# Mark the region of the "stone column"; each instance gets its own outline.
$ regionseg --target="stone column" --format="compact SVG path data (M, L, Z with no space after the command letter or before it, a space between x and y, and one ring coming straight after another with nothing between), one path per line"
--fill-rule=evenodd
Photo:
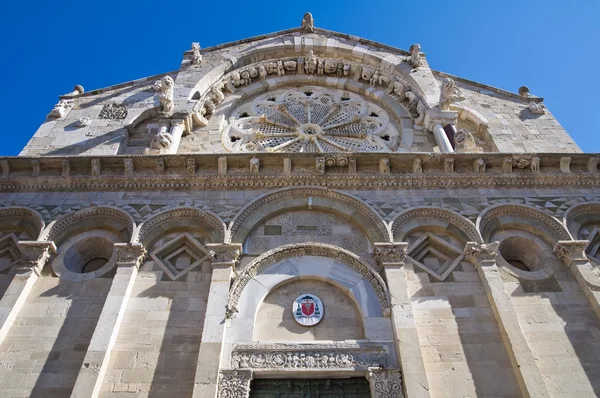
M113 279L104 305L93 334L71 395L72 398L83 398L98 397L104 377L107 370L112 349L115 343L139 267L145 258L146 252L141 243L116 243L113 248L117 256L117 272Z
M175 119L171 121L171 129L170 133L173 139L172 145L167 152L169 154L173 154L177 153L178 148L180 144L182 136L184 132L185 128L185 123L183 119Z
M397 352L400 360L405 383L406 396L413 398L425 398L430 396L428 382L421 350L410 298L405 277L404 263L407 253L408 244L404 242L397 242L393 243L375 243L375 259L383 269L390 293L391 299L391 308Z
M593 271L593 267L585 253L585 249L588 245L588 241L581 241L559 241L554 248L554 252L561 262L567 265L571 272L575 277L595 312L600 318L600 279L597 274Z
M0 301L0 345L9 331L39 276L44 266L48 261L52 254L56 252L56 245L51 241L19 241L17 245L21 253L21 258L19 263L12 268L9 272L14 275L4 295Z
M193 398L209 398L219 396L230 397L240 397L248 395L224 395L217 391L217 385L223 385L223 376L219 379L219 369L223 367L221 361L223 345L225 334L226 321L233 314L227 308L231 276L242 252L242 246L238 244L229 244L217 243L215 244L207 244L207 248L214 253L213 257L211 281L208 299L197 364L194 385Z
M250 391L250 383L253 377L253 371L248 369L249 370L223 370L220 372L217 397L220 398L248 398Z
M369 382L371 394L371 398L402 398L404 397L402 389L402 379L400 370L391 370L376 368L369 368L367 374L367 378ZM412 397L410 393L406 393L408 397Z
M464 249L465 259L474 265L478 272L495 318L498 324L502 339L505 346L523 396L528 397L550 397L533 355L522 332L517 316L509 296L504 287L498 267L495 261L499 243L482 244L477 242L468 242Z
M458 113L450 110L441 110L437 107L428 110L425 116L424 125L427 129L433 133L440 152L445 153L455 152L446 133L444 130L443 125L450 124L456 125L458 117Z

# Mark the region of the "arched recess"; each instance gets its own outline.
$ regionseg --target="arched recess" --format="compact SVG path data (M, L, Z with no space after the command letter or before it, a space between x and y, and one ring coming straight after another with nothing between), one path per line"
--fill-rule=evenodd
M243 208L238 213L231 221L227 239L228 243L243 243L253 228L264 220L286 211L304 209L331 212L354 224L362 227L371 242L390 242L390 236L389 229L384 221L366 202L350 195L326 188L312 187L310 188L286 188L266 194L249 203Z
M206 245L210 243L222 243L226 234L225 225L216 214L191 207L181 207L164 211L153 216L142 223L134 239L143 244L149 254L148 262L143 266L159 271L163 271L173 280L177 280L192 271L210 272L209 263L210 251Z
M165 233L165 231L175 228L189 229L198 228L210 230L210 238L211 242L223 242L226 235L226 228L224 222L215 214L209 211L205 211L191 207L178 207L178 208L166 210L154 215L140 224L139 228L133 240L150 246L157 237Z
M586 240L589 242L586 248L586 255L592 260L598 263L600 262L600 202L589 202L575 205L568 209L564 216L564 223L574 239L581 240Z
M499 204L488 208L481 213L477 220L477 226L485 243L500 242L499 254L496 258L496 262L515 277L528 280L540 280L549 278L559 269L560 263L553 251L554 247L559 240L572 240L571 236L563 224L552 216L532 207L516 204Z
M43 229L45 224L43 218L37 211L24 207L13 206L0 208L0 273L7 272L12 266L18 262L21 257L21 252L17 244L18 241L26 241L37 240ZM0 279L0 292L3 287Z
M56 242L58 255L52 261L52 268L55 274L66 280L79 281L93 279L108 274L116 265L116 255L113 250L114 243L126 243L131 241L136 225L131 215L118 208L110 206L99 206L84 209L66 214L51 222L42 234L41 240L50 240Z
M26 234L22 236L18 236L19 240L36 240L41 234L45 226L45 223L41 215L36 211L27 207L12 206L0 208L0 233L11 233L16 232L20 234L22 233Z
M229 308L238 308L241 317L249 317L253 319L258 305L272 288L290 279L304 277L311 277L329 281L350 292L364 317L381 317L390 315L391 305L389 292L385 283L379 274L367 263L358 256L344 249L331 245L313 242L287 245L268 251L254 260L243 270L235 281L230 291L229 298ZM311 266L306 263L295 269L282 270L290 264L283 264L284 260L307 256L319 257L331 259L343 268L343 272L339 275L346 273L350 281L355 280L350 285L334 275L337 271L330 267ZM243 294L248 287L256 286L257 284L262 286L262 294ZM272 269L272 265L282 263L280 267ZM265 276L258 282L257 277L262 274ZM247 300L240 299L247 296Z
M429 207L419 207L405 210L392 221L392 232L394 241L399 242L405 241L409 243L408 256L415 267L415 272L426 272L437 280L444 281L464 260L463 251L465 244L470 241L478 242L482 241L475 225L469 220L457 213L444 209Z

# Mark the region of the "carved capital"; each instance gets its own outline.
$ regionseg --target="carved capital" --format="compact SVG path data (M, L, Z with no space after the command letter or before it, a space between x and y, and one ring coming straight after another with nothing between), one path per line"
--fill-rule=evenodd
M245 398L249 397L250 389L250 383L253 377L253 372L249 369L245 369L243 370L221 370L219 380L217 398Z
M438 124L442 126L449 124L457 124L458 118L458 112L449 110L441 110L438 108L434 108L427 110L424 120L424 126L428 131L433 132L434 126Z
M237 264L242 253L242 248L241 244L212 243L206 244L206 246L210 253L213 260L213 265L229 265L233 267Z
M378 265L384 267L387 265L400 265L404 264L407 254L408 243L404 242L395 242L391 243L385 242L381 242L379 243L375 243L374 258Z
M367 377L368 378L371 392L371 397L376 398L403 398L402 378L400 370L387 370L379 368L368 368Z
M130 266L134 266L139 268L145 259L147 253L145 249L141 243L115 243L113 249L117 256L117 265L123 267Z
M17 245L21 253L21 259L16 271L17 274L23 274L33 272L39 276L44 266L51 257L52 255L56 253L56 247L53 241L18 241Z
M464 255L465 259L475 266L479 266L486 262L495 262L495 258L497 254L499 246L499 242L494 242L486 244L475 242L467 242L464 251Z
M588 261L585 250L589 241L580 240L575 241L558 241L553 250L558 259L569 267L574 261Z

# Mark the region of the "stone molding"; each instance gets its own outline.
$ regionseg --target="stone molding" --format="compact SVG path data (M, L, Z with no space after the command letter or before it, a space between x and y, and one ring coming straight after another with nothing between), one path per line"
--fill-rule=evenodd
M59 236L66 229L76 223L83 220L98 217L108 217L113 218L123 223L127 228L130 237L132 236L135 228L135 222L129 214L119 208L111 206L96 206L69 213L60 217L49 224L43 233L41 238L45 240L52 240Z
M224 223L219 216L209 211L204 211L196 208L188 207L180 207L178 208L166 210L155 215L141 223L137 232L132 240L138 242L142 243L150 231L166 222L173 220L179 220L188 218L192 219L196 219L207 223L219 233L218 240L223 240L226 235L226 228Z
M21 258L17 265L16 273L21 274L30 272L34 272L39 277L44 266L50 259L52 255L56 253L56 246L54 242L50 241L18 241L17 245L21 253Z
M415 208L410 208L397 215L391 223L391 231L393 237L401 229L403 225L418 218L422 218L426 219L431 218L435 218L449 222L454 225L460 230L466 234L471 241L482 242L482 239L475 225L469 220L461 215L446 209L431 207L417 207Z
M139 269L139 268L145 259L147 254L147 252L143 245L139 243L114 243L114 251L116 254L116 262L117 266L134 266Z
M228 308L233 309L237 308L238 301L244 289L251 279L268 266L288 258L307 256L318 256L331 258L347 265L366 278L373 288L379 300L384 316L390 316L391 303L388 289L382 278L369 264L365 262L358 256L351 252L333 245L313 242L293 244L282 246L266 252L251 262L239 275L236 279L230 291Z
M247 204L232 220L229 227L228 242L236 238L236 233L248 218L260 208L268 205L273 202L290 198L304 197L309 198L314 196L330 198L344 203L350 206L372 221L378 233L376 241L387 241L391 240L389 231L383 219L364 201L351 195L326 188L318 187L308 187L304 188L286 188L273 192L268 193Z
M491 262L495 264L495 259L498 253L499 242L494 242L485 244L478 242L468 242L465 246L463 254L465 259L470 262L473 266L477 267Z
M408 242L377 242L373 244L375 249L374 254L374 258L378 265L382 267L393 265L403 265L407 256L408 250Z
M387 352L383 345L374 343L353 343L342 342L338 343L326 343L320 344L304 343L282 343L235 345L232 354L232 369L251 369L255 371L297 371L320 370L324 371L333 370L343 370L347 371L366 370L370 367L386 366L387 360Z
M390 370L378 368L370 368L367 374L367 378L369 381L372 398L403 398L402 376L400 370Z
M353 155L357 165L356 172L350 173L346 169L330 168L321 173L315 167L318 154L262 153L254 155L246 154L162 155L165 167L164 174L157 176L152 155L128 157L133 163L132 174L125 174L124 158L119 156L95 157L70 157L71 171L68 177L62 175L62 157L38 157L40 170L39 176L32 177L32 158L21 157L0 159L7 163L0 178L0 188L3 192L80 191L108 191L121 190L132 191L166 189L173 190L214 189L228 189L279 188L302 185L325 185L331 188L357 189L361 188L392 189L416 187L423 188L459 188L546 187L564 186L591 187L600 187L600 172L589 172L586 165L591 154L572 154L571 173L563 173L559 171L560 156L556 154L536 154L543 160L538 171L514 168L511 172L503 171L502 165L507 153L481 154L458 153L426 155L431 159L425 172L414 173L412 169L413 160L424 155L408 153L358 153ZM486 171L479 173L473 172L473 162L481 158L486 163ZM389 158L390 174L381 174L379 165L380 158ZM262 166L258 173L251 172L249 159L256 155ZM218 174L218 157L227 160L228 168L225 174ZM187 166L190 159L201 166L191 175ZM454 167L450 170L444 167L446 158L454 159ZM284 158L291 162L291 173L284 173Z
M562 223L552 216L535 208L524 205L514 204L498 204L490 207L484 210L479 216L476 223L479 232L483 232L487 224L488 223L498 217L506 215L514 216L524 220L521 222L525 223L527 218L539 222L550 229L553 235L552 238L558 241L565 240L572 240L572 238Z
M553 250L558 259L566 265L570 267L572 263L576 261L589 262L589 261L586 255L585 250L589 242L586 240L570 240L566 241L558 241Z
M246 398L249 396L250 388L250 383L253 378L253 374L252 370L232 370L224 369L220 371L218 386L217 398Z
M45 223L41 215L36 211L30 208L17 206L9 206L0 208L0 218L19 219L24 219L30 221L36 228L36 236L31 236L32 239L38 238L42 233L45 227Z
M595 213L600 216L600 202L583 202L585 203L580 203L573 206L566 211L563 218L564 224L569 228L569 222L579 215L589 213Z

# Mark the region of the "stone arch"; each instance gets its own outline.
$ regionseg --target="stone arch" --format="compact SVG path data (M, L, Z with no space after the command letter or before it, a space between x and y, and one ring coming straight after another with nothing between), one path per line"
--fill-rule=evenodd
M465 120L470 122L477 126L477 130L473 133L483 133L485 129L487 129L489 122L487 118L483 114L476 110L461 104L451 104L450 108L458 112L458 120Z
M286 245L269 251L258 257L249 264L240 274L234 283L229 293L229 308L238 308L240 297L250 283L259 283L253 281L256 276L272 265L291 258L307 256L323 257L332 259L346 266L350 272L363 278L364 284L368 284L376 296L379 304L379 308L368 307L366 303L355 296L355 300L363 315L368 314L375 316L390 316L391 304L389 292L385 283L379 274L367 263L358 256L344 249L331 245L313 242ZM283 279L269 278L270 289L293 276L288 276ZM253 296L255 310L262 299ZM319 276L319 271L309 270L306 275ZM324 280L328 275L322 275Z
M471 221L459 214L449 210L431 207L418 207L408 209L402 212L395 217L391 224L391 230L394 241L402 241L409 232L417 226L426 225L437 226L448 230L449 228L454 231L460 236L466 237L470 241L483 242L476 227ZM427 219L426 223L417 220Z
M223 242L226 236L226 228L224 223L219 216L209 211L206 211L191 207L180 207L166 210L152 216L148 219L141 223L133 238L134 242L146 243L151 237L152 233L162 233L174 223L194 223L200 226L204 226L211 230L211 238L212 242Z
M330 211L363 227L371 243L378 242L390 242L390 236L389 230L383 219L365 202L360 199L342 192L320 187L310 187L308 188L285 188L263 195L252 201L242 208L231 221L227 238L227 243L243 243L254 226L272 216L285 211L302 209Z
M504 227L514 225L524 225L526 220L532 223L531 226L535 228L538 232L552 244L560 240L572 240L571 235L562 223L552 216L537 209L529 206L517 204L499 204L490 207L484 210L477 219L476 226L485 242L489 243L490 230L493 228Z
M132 216L119 208L111 206L95 206L68 213L51 222L46 228L41 237L44 240L54 240L58 238L63 234L71 231L72 229L77 228L77 224L82 221L96 219L103 219L109 222L111 221L119 223L127 230L129 236L128 241L133 235L136 224ZM94 227L101 227L102 223L95 222Z
M62 279L73 281L81 281L93 279L109 274L116 267L117 255L114 249L114 244L130 242L136 226L132 216L118 208L110 206L98 206L84 209L63 215L49 224L43 234L42 240L50 240L56 242L58 255L51 262L52 271Z
M37 240L43 232L45 225L43 218L38 212L30 208L18 206L11 206L0 208L0 228L6 226L12 229L13 228L22 230L28 234L31 240Z
M560 268L560 264L553 250L558 241L572 240L571 236L563 224L552 216L538 209L518 204L499 204L488 208L481 213L477 220L477 226L485 243L499 242L499 248L496 263L509 273L520 279L529 280L545 280L552 276Z
M581 228L587 225L593 225L600 226L600 202L587 202L574 205L566 211L563 220L564 224L572 235L574 239L588 239L590 236L582 236L580 232ZM585 219L581 218L585 217Z

